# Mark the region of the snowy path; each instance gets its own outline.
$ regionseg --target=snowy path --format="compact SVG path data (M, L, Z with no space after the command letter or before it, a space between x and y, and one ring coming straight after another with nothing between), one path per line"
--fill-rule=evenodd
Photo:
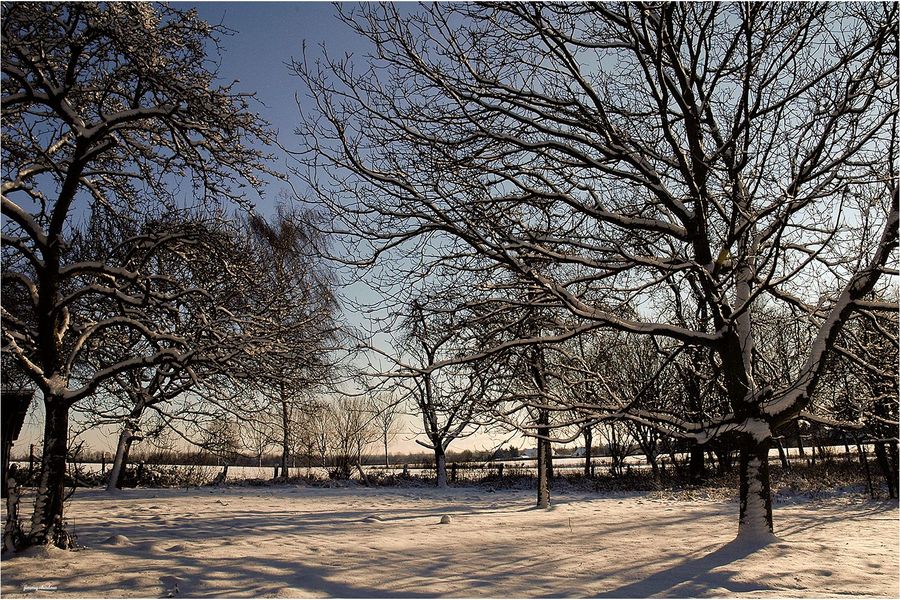
M23 596L23 586L57 586L57 591L29 591L27 597L163 597L177 589L176 596L375 597L442 596L492 597L807 596L861 595L898 597L898 512L896 504L837 498L776 506L776 529L783 542L757 551L730 543L736 530L736 504L712 501L679 502L653 499L645 495L595 497L578 494L556 494L554 507L545 512L532 509L532 492L456 488L443 493L421 488L337 489L284 487L181 490L129 490L114 496L92 491L79 492L67 513L85 549L75 552L54 551L2 560L2 596ZM443 514L451 515L451 524L438 524Z

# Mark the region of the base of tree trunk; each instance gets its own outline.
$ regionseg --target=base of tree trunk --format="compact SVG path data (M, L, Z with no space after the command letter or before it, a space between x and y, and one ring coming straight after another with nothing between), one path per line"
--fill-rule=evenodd
M748 436L741 441L740 460L740 513L738 535L738 539L751 539L764 543L777 540L774 534L772 512L771 490L768 463L768 452L772 441L768 439L761 442Z
M75 547L75 536L66 530L64 518L66 458L68 450L68 407L59 398L47 397L45 403L44 448L38 485L31 522L31 529L26 541L27 546L51 545L64 549L69 549Z
M690 449L689 470L689 475L690 483L694 485L698 485L702 484L705 471L704 448L700 445L695 443L692 444Z
M57 522L49 531L46 535L34 536L29 537L25 547L38 546L53 546L61 549L68 550L76 548L77 544L77 538L75 534L68 531L62 522Z
M547 450L544 440L538 439L537 466L537 508L544 509L549 508L550 504L550 487L548 463L546 454Z

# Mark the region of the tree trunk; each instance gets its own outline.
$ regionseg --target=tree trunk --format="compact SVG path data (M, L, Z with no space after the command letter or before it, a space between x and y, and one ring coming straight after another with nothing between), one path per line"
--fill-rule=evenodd
M550 491L546 457L546 447L543 443L543 440L538 440L537 451L537 508L549 508L550 504Z
M280 385L280 398L282 410L282 439L281 476L285 478L288 476L288 463L290 452L290 442L289 438L290 426L290 417L288 409L288 404L285 397L284 385Z
M892 470L889 463L887 451L885 447L886 443L877 439L874 443L874 450L877 461L887 484L889 497L891 499L896 498L895 483Z
M550 431L549 424L549 410L539 408L537 418L537 473L538 477L537 488L537 508L546 508L550 507L550 486L551 452L549 440ZM533 352L531 366L533 378L542 396L546 391L547 386L544 374L544 358L540 347L535 347Z
M446 456L442 444L438 443L434 443L435 462L436 476L437 482L436 484L438 488L447 488L447 479Z
M780 438L775 440L777 446L782 467L785 470L789 470L789 464L787 454L781 439ZM849 455L849 448L846 453Z
M121 487L120 482L121 474L123 469L133 436L132 430L126 426L120 433L114 460L107 485L106 489L109 493Z
M74 538L64 529L63 514L65 494L65 478L68 437L68 408L61 398L48 395L45 399L45 415L44 446L37 492L28 543L32 545L52 545L65 549L71 548L74 544Z
M550 467L551 463L550 452L550 443L548 438L550 433L549 428L545 426L549 420L549 414L545 411L541 411L539 419L539 426L537 430L538 435L537 446L537 473L538 477L537 488L537 508L549 508L550 504Z
M732 461L730 444L726 447L719 447L714 450L717 460L717 472L720 476L732 471Z
M690 447L689 470L689 478L691 484L698 485L702 482L705 470L704 449L702 445L692 442Z
M127 464L129 454L132 443L136 440L143 439L136 434L139 428L137 424L142 415L145 403L138 401L130 413L120 434L114 461L106 489L110 492L121 487L121 474Z
M590 477L591 475L592 452L591 450L592 444L592 431L590 427L588 427L583 430L583 435L585 443L585 448L584 477Z
M650 471L653 475L653 477L659 477L659 462L656 457L656 453L652 450L644 451L644 458L649 466L650 467Z
M389 458L388 445L388 433L386 430L384 433L384 448L385 466L386 470L390 468Z
M768 462L768 453L771 443L771 438L759 441L750 436L744 436L741 441L740 454L740 515L738 537L765 541L773 536L772 504Z
M800 457L805 457L805 451L802 440L802 434L801 434L799 422L797 422L796 425L797 429L797 433L796 438L797 436L798 453Z
M550 440L542 440L545 446L545 451L544 455L545 459L548 482L552 481L554 475L553 470L553 461L552 446Z
M361 462L361 458L357 457L355 464L358 470L361 479L366 487L370 487L370 482L365 472L362 467Z

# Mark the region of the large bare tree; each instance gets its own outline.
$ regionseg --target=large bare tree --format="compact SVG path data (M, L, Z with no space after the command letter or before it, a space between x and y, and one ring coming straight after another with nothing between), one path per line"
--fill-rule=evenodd
M312 392L333 383L337 372L337 347L342 338L336 316L338 306L333 290L335 283L331 274L320 259L325 241L317 233L314 214L302 212L280 203L272 220L253 213L248 222L259 267L258 286L266 292L257 295L273 325L272 334L279 342L259 363L255 378L260 392L267 397L277 436L273 441L281 447L281 475L287 477L290 453L299 446L300 422L304 413L314 412Z
M396 373L402 399L408 401L421 419L423 439L415 439L418 444L430 450L434 456L437 488L447 488L446 450L453 441L471 435L477 427L473 423L477 402L484 386L482 368L476 362L465 365L451 365L444 369L436 370L432 367L457 349L453 346L460 331L451 317L440 313L431 313L415 299L405 320L404 336L395 343L395 349L402 354L393 358L399 369Z
M207 24L190 11L142 3L11 3L2 5L2 64L3 166L2 197L4 265L3 278L22 289L29 300L27 319L16 318L3 298L3 350L12 353L42 393L46 417L41 472L29 541L67 546L72 542L63 527L63 483L70 408L118 373L155 364L182 361L192 350L156 325L154 311L178 310L176 301L188 291L168 288L166 280L145 273L146 263L112 264L94 261L75 261L71 253L72 218L86 207L104 210L126 221L145 212L156 213L160 206L176 207L187 198L202 207L225 201L245 202L247 190L257 187L267 159L260 147L270 137L265 125L249 108L250 97L218 83L206 53L225 29ZM144 351L107 363L90 375L74 377L83 355L95 348L92 339L117 329L145 340ZM120 306L120 313L98 322L83 318L77 308L90 299ZM142 250L151 254L157 241L151 234Z
M425 249L420 270L476 274L503 268L529 284L520 297L560 307L570 315L566 329L551 340L605 327L666 340L666 352L701 348L710 356L729 405L728 413L710 420L693 420L688 406L679 414L643 409L638 402L600 402L592 410L605 418L626 418L702 443L730 431L741 447L739 535L767 540L773 530L767 458L773 433L805 411L842 326L855 310L894 310L895 306L866 299L892 267L897 241L897 4L579 4L430 5L403 17L393 5L363 6L344 16L348 24L375 47L368 68L350 60L296 61L293 68L310 91L299 126L303 141L297 170L334 210L349 241L364 240L375 256L399 255L418 241ZM757 309L770 305L791 306L815 328L800 368L788 382L768 381L757 367ZM678 319L679 302L696 318ZM545 339L517 339L506 345L552 341Z

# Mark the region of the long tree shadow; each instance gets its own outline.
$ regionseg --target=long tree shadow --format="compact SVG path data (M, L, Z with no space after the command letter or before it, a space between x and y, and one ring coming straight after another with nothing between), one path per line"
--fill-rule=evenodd
M725 590L730 593L739 593L765 590L770 589L760 582L749 583L733 581L733 577L740 571L736 569L713 572L717 568L728 565L746 557L766 547L767 543L750 540L736 539L699 558L691 559L642 579L615 589L599 593L597 597L640 598L655 596L674 597L701 597L711 593L718 594Z
M778 527L776 522L776 533L781 536L802 533L827 524L846 521L850 517L858 519L878 519L883 514L887 514L897 510L898 506L896 500L869 500L852 506L840 505L821 505L812 513L795 512L790 510L796 505L788 505L784 507L776 507L786 513L791 512L791 523L782 527ZM891 516L889 520L893 520L897 517Z

